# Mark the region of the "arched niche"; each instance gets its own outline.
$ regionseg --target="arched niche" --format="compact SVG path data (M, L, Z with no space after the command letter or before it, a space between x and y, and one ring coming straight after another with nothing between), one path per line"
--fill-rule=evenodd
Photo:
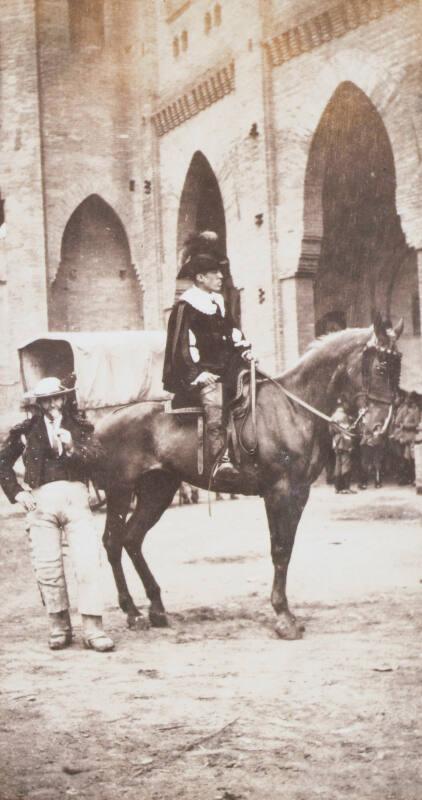
M143 327L143 315L142 292L131 259L128 238L122 222L116 213L100 196L93 194L86 198L73 212L66 225L62 238L60 266L50 291L49 314L50 328L54 330L91 330L138 329Z
M316 328L327 314L337 313L344 316L347 324L352 326L367 325L375 309L395 314L391 300L395 277L409 252L396 207L396 182L394 158L389 138L381 116L367 95L352 82L346 81L339 85L326 106L312 140L305 177L304 198L304 232L299 270L314 277L314 306Z
M177 247L179 255L187 238L193 233L205 230L214 230L218 235L222 251L226 255L226 226L224 206L218 182L208 159L198 150L193 156L186 175L180 201L178 217L177 234ZM230 272L224 287L225 298L236 324L240 325L241 310L240 305L240 291L234 286ZM176 296L179 296L190 283L185 281L178 280L176 287Z

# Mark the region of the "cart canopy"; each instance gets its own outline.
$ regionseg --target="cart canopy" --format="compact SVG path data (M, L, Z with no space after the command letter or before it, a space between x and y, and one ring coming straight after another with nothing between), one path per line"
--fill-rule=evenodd
M63 380L73 372L76 376L76 388L79 407L86 410L92 410L119 406L138 401L161 400L168 398L162 387L162 373L166 335L164 331L96 331L92 332L49 332L37 338L25 342L18 348L23 388L29 392L41 378L54 375Z

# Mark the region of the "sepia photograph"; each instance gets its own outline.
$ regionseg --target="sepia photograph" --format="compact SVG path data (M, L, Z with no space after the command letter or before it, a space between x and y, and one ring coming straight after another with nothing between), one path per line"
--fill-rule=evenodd
M422 793L421 747L422 519L422 18L420 0L0 0L0 610L0 800L420 800Z

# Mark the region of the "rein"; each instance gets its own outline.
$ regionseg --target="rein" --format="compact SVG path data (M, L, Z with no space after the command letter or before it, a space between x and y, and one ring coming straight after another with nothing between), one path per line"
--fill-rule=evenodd
M319 410L296 395L288 390L269 375L260 369L260 373L267 380L277 387L278 389L290 399L314 415L322 419L334 427L340 432L355 437L359 434L354 433L349 429L332 420L332 418ZM355 427L366 413L366 409L363 409L358 415L351 427Z
M356 418L349 428L346 428L326 414L305 401L294 393L288 390L271 376L261 369L258 371L264 379L271 383L281 392L292 401L312 414L326 422L340 433L354 438L358 438L360 434L353 431L368 412L367 408L361 409ZM252 420L252 427L254 434L254 443L251 447L247 448L242 441L243 428L246 421L245 419L241 428L239 438L239 442L242 449L250 455L254 455L258 447L256 416L256 363L253 358L250 365L250 405ZM393 406L391 400L371 394L368 390L363 389L355 394L353 398L354 400L358 397L363 396L368 400L377 403L385 404L389 406L389 412L382 431L384 435L391 421L393 412Z

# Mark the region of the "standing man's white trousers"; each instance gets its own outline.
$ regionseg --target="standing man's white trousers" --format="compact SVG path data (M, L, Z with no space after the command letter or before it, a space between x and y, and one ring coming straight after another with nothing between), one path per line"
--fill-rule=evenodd
M32 492L37 505L36 509L28 514L28 521L34 571L48 613L55 613L69 609L69 602L63 563L62 534L66 535L78 587L78 609L81 614L99 616L103 614L103 595L101 583L101 541L94 524L93 516L89 506L87 488L82 482L55 481L44 485Z

